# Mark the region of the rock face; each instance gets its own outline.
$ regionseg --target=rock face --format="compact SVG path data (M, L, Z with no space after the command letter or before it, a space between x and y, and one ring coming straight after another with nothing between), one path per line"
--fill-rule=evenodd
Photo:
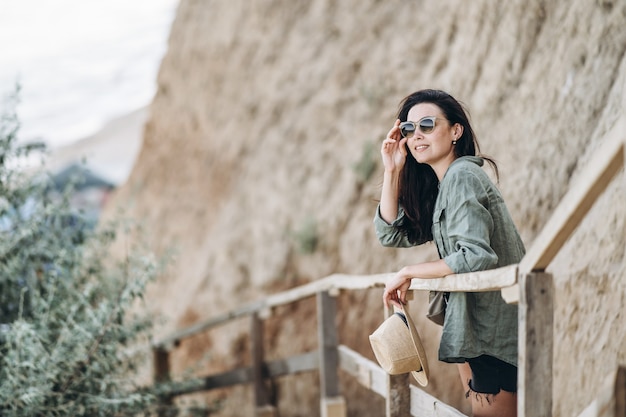
M378 146L394 121L400 99L419 88L442 88L464 102L469 109L483 152L499 161L500 188L528 247L604 139L606 133L626 109L626 2L606 0L572 2L513 0L507 2L447 0L434 1L268 0L264 2L181 0L158 79L158 91L151 106L142 148L128 182L117 193L109 211L120 205L144 224L156 251L175 250L176 256L169 273L152 287L147 304L165 319L158 336L274 292L336 273L365 274L394 271L407 264L437 258L433 245L403 250L381 248L373 234L372 222L382 176ZM548 269L555 276L554 416L576 415L600 393L603 379L619 363L626 363L626 253L626 183L622 170ZM176 372L209 373L248 363L247 322L238 322L183 342L172 360ZM280 310L267 322L266 350L271 359L316 348L313 299ZM381 291L373 290L341 295L339 310L340 341L373 359L366 337L382 319ZM411 307L434 367L430 393L468 412L454 366L436 363L439 329L423 318L425 295L418 295ZM281 416L317 416L319 396L317 374L305 374L276 381ZM383 415L383 401L341 375L350 415ZM223 398L222 415L251 415L251 394L248 386L208 395L210 399Z

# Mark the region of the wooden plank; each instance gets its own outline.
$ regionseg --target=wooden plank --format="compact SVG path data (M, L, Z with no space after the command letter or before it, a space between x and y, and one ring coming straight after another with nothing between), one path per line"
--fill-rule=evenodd
M442 278L430 279L413 279L410 288L412 290L462 291L471 291L475 292L484 291L495 291L513 285L517 282L517 277L518 265L515 264L495 269L468 273L451 275Z
M616 371L615 380L614 394L615 402L615 417L626 417L626 365L620 365Z
M389 383L387 375L381 367L376 363L366 358L354 351L344 345L340 345L339 348L341 369L356 378L359 383L381 396L386 397ZM415 386L410 385L410 404L409 410L412 416L419 416L466 417L465 415Z
M338 374L339 364L338 341L336 322L336 298L330 295L328 291L324 291L317 294L318 339L319 347L320 391L321 397L320 399L321 417L345 417L347 413L344 399L340 394Z
M321 417L346 417L347 411L345 400L341 395L337 397L327 397L321 399Z
M361 290L375 288L381 288L385 286L385 284L389 277L393 276L396 273L380 273L382 274L362 275L334 274L329 276L330 287L341 290Z
M501 295L505 302L509 304L518 304L520 296L519 298L520 289L519 284L515 284L515 285L508 287L502 288L501 291Z
M193 325L175 332L168 336L152 343L156 347L170 347L175 345L181 340L236 319L258 312L266 316L268 315L268 311L275 307L288 304L311 297L322 291L329 290L332 286L332 276L308 283L276 294L270 295L259 301L249 303L229 311L199 322Z
M203 391L227 387L240 384L247 384L253 381L252 367L244 367L222 373L170 383L165 385L161 385L157 390L160 395L178 396ZM265 363L268 378L276 378L287 375L296 374L302 372L314 371L318 369L318 350L302 354L289 357L284 359L280 359Z
M152 351L153 353L153 367L154 381L158 383L167 381L170 377L169 352L163 348L153 347Z
M552 410L553 321L553 281L552 274L539 272L520 275L520 285L521 290L519 306L518 352L518 416L551 416Z
M366 388L381 396L386 397L388 390L388 382L385 371L376 363L368 359L344 345L338 346L339 356L339 362L341 369L357 379L357 381Z
M201 321L193 325L172 333L168 336L159 340L153 341L153 347L169 349L173 346L175 346L183 339L193 336L206 330L228 322L232 320L247 316L261 310L263 306L263 302L254 302L236 308L225 313L219 314L209 319Z
M504 287L513 286L517 281L517 277L518 265L515 264L490 270L459 274L453 274L441 278L427 279L413 278L410 290L465 291L490 291L499 290ZM353 275L337 274L327 277L333 280L329 282L332 287L344 290L366 289L380 287L384 287L388 278L396 274L394 273L384 273L386 274L366 275Z
M542 271L546 268L582 220L598 197L606 188L610 182L624 164L625 153L624 136L626 136L626 119L622 118L607 135L604 143L595 153L580 176L576 184L572 184L569 190L563 198L525 256L520 263L520 272L524 274L533 271Z
M410 416L410 407L411 403L410 390L410 374L395 375L390 375L386 374L388 390L386 397L385 413L385 417L406 417Z
M165 385L157 387L157 392L165 394L174 397L218 388L222 388L240 384L252 383L252 371L250 367L236 369L219 374L215 374L204 377L186 379L188 380L178 381Z
M263 329L263 322L257 313L251 315L250 332L250 345L252 362L251 366L254 390L255 406L257 410L266 408L271 405L269 390L265 383L265 379L264 362Z
M313 281L303 285L275 294L270 295L266 297L264 305L271 308L292 303L304 299L314 296L320 292L328 290L330 286L330 281L328 277Z
M420 417L468 417L456 409L440 401L435 397L427 393L418 387L411 385L410 390L410 412L411 416Z
M328 397L330 398L339 396L338 373L339 358L337 349L338 341L336 326L335 322L336 316L336 299L324 291L317 294L318 341L319 347L320 389L322 398Z
M386 402L385 405L385 417L410 417L410 374L392 375L385 373L387 391L385 395ZM383 308L383 318L386 319L395 313L393 307L388 308Z
M159 348L152 348L153 356L153 368L154 382L155 384L166 383L170 378L170 372L169 353L167 350ZM167 408L173 404L173 398L169 395L165 394L159 396L159 406L157 412L157 417L163 417L167 415Z
M433 279L413 279L411 290L472 291L488 291L497 290L503 287L512 285L517 282L517 264L485 271L462 274L453 274L445 277ZM268 307L274 307L294 302L311 296L322 291L330 291L334 289L345 290L357 290L384 287L387 279L396 273L381 273L383 274L360 275L334 274L301 286L276 294L268 296L264 305Z
M163 338L152 343L153 347L170 349L184 339L239 318L256 313L267 316L272 308L288 304L311 297L322 291L353 290L383 287L388 278L396 273L385 273L370 275L356 275L334 274L313 282L271 295L260 301L249 303L177 331ZM410 290L474 291L490 291L513 285L516 281L517 265L511 265L506 267L485 271L463 274L457 274L435 279L414 279Z
M195 391L208 390L241 384L247 384L253 382L252 367L244 367L225 372L220 374L210 375L200 379L202 385ZM189 387L195 386L193 380L189 380Z
M269 377L272 378L316 370L319 368L319 354L317 350L293 356L288 358L276 360L266 363L266 367Z

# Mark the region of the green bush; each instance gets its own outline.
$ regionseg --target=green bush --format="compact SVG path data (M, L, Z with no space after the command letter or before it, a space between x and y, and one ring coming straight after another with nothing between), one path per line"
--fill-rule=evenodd
M0 123L0 416L113 416L136 415L150 409L154 399L150 392L138 388L133 381L133 373L140 364L152 322L135 307L144 293L145 287L159 272L159 262L147 252L131 251L122 262L110 260L109 249L120 229L121 222L96 229L87 227L80 212L76 212L69 203L71 188L61 196L49 194L50 176L45 174L33 175L17 168L36 146L19 144L16 139L19 126L13 97L2 112Z

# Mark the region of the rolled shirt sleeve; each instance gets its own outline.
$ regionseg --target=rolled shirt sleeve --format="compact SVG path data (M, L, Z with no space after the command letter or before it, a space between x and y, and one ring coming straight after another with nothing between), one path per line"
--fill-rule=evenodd
M390 224L383 219L380 213L380 206L378 206L375 214L374 221L375 232L378 239L381 244L386 247L408 247L415 246L409 240L404 231L400 227L403 223L405 216L404 209L400 206L398 209L398 214L395 220Z
M498 263L498 256L489 244L494 228L494 221L488 209L489 199L487 191L484 185L472 172L461 171L455 173L449 180L450 189L455 191L450 194L444 211L447 240L446 245L447 252L444 256L445 263L456 273L463 273L491 269L496 267Z

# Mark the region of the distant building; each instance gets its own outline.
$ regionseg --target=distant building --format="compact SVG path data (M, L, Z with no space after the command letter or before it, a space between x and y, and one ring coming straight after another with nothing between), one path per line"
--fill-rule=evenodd
M97 223L100 213L110 194L115 188L114 184L95 174L82 164L73 163L52 176L52 182L53 192L62 193L69 187L73 190L70 200L71 206L81 213L81 215L90 226L94 226Z

